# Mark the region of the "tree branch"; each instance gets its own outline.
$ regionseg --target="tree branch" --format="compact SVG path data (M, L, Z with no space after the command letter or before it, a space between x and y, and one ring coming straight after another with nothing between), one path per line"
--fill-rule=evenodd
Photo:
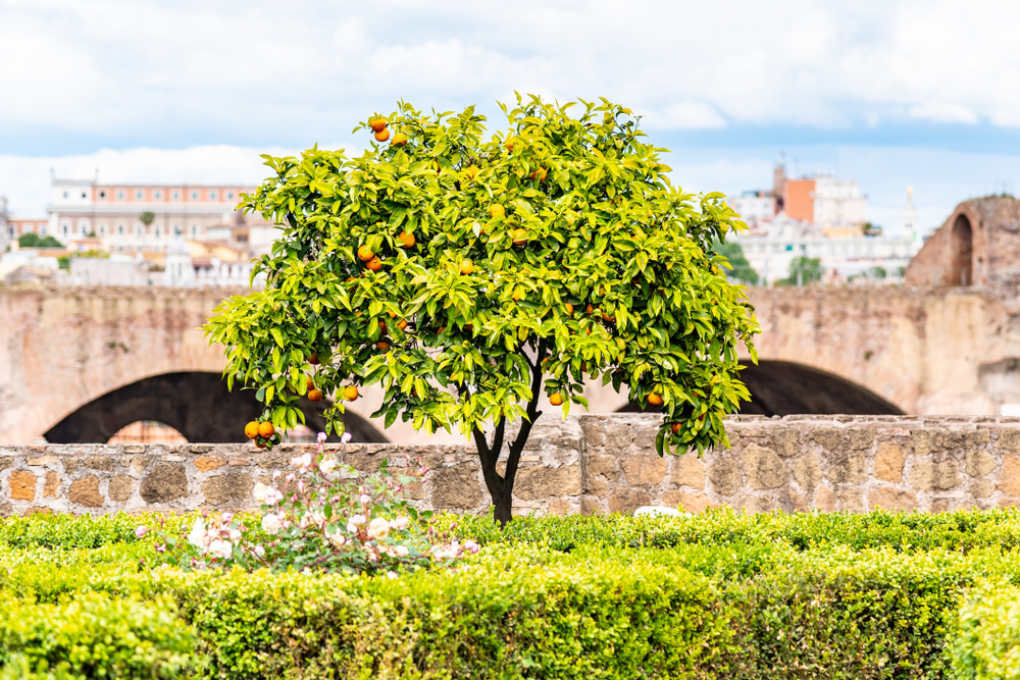
M543 376L542 362L545 357L546 349L544 341L540 341L534 364L528 364L532 366L532 383L531 387L532 397L526 409L527 419L522 420L521 426L514 441L510 446L506 469L503 480L506 490L512 491L514 482L522 451L535 421L541 414L537 407Z

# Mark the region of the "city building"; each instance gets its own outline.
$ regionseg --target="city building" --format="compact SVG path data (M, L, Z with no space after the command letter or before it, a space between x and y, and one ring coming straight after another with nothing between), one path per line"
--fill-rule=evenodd
M773 219L777 213L776 199L772 192L760 190L746 191L730 200L730 206L740 215L742 220L746 223L752 232L756 232L765 223Z
M254 187L239 185L199 185L165 184L156 185L104 184L89 180L66 180L54 178L51 183L51 197L47 232L64 243L92 236L101 240L109 252L164 252L169 244L176 239L205 240L210 230L231 230L237 227L260 228L272 233L273 227L256 215L245 216L235 209L242 193L254 191Z
M48 235L48 229L49 221L47 217L26 218L12 217L7 222L7 226L6 231L10 240L15 240L21 236L29 233L33 233L37 234L41 237Z
M9 214L7 206L7 199L0 195L0 247L0 252L5 251L10 240Z

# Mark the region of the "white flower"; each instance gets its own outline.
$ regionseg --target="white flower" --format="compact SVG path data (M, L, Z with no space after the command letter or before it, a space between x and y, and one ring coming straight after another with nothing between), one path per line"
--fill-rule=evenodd
M431 550L435 559L440 560L445 560L456 559L460 553L460 546L456 540L450 544L445 546L434 546Z
M208 552L223 559L228 559L232 554L233 546L230 542L220 539L215 539L210 543Z
M343 444L347 444L351 441L352 437L351 433L347 432L345 432L341 437L341 441Z
M368 505L371 501L371 497L366 494L362 494L359 498L359 502L363 505Z
M327 439L327 436L325 432L319 432L317 435L317 442L320 444L324 443Z
M387 578L390 579L396 579L399 577L398 574L392 571L388 571L387 574Z
M252 493L254 500L260 504L269 504L268 497L270 492L275 491L272 487L261 483L256 483Z
M396 557L406 557L409 553L409 549L405 546L401 545L393 546L393 552Z
M136 527L135 532L136 538L142 538L147 534L149 530L146 526L142 525Z
M319 464L319 469L323 474L327 474L337 467L338 464L336 460L332 458L322 460Z
M263 557L265 554L265 550L263 546L261 545L257 545L254 550L255 554L259 557Z
M409 522L407 517L401 516L396 519L389 522L389 528L396 530L403 530L407 528Z
M293 482L296 477L293 473L289 473L285 478L287 482Z
M241 532L238 530L233 528L229 530L228 535L230 540L235 542L241 539Z
M311 453L306 453L301 456L292 458L290 462L292 466L298 467L302 471L307 471L311 466L312 462Z
M347 528L348 532L354 533L358 531L358 527L366 522L366 518L362 515L355 515L348 520Z
M207 545L208 538L205 525L201 517L196 519L188 538L189 543L196 547L204 550Z
M322 526L325 522L325 517L320 511L311 511L304 514L301 519L301 527L306 528L310 526Z
M368 538L371 540L376 540L384 538L387 536L390 530L389 522L384 518L378 517L369 522L368 533Z
M278 533L282 526L279 516L275 514L268 514L263 517L261 524L263 530L272 535L274 535Z
M327 535L327 540L333 547L338 548L342 547L346 542L346 538L338 531L334 533Z

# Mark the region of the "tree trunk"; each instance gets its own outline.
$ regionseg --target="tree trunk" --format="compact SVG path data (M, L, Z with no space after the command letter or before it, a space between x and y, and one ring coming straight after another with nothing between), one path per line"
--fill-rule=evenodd
M512 493L506 493L497 498L493 496L494 514L494 518L499 524L501 529L505 527L512 519Z

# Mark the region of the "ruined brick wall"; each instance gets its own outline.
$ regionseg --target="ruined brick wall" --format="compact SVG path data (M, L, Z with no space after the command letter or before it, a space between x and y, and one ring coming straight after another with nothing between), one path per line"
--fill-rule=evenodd
M524 453L516 486L515 509L520 513L630 512L642 505L682 506L692 512L725 505L750 511L863 511L879 507L898 510L946 511L960 508L1020 506L1020 419L988 417L892 417L792 416L784 418L738 417L726 422L733 449L659 459L653 448L658 418L650 415L584 416L563 420L546 417L538 421ZM289 459L306 448L288 444L268 453L243 445L64 445L0 448L0 514L58 511L81 513L254 507L251 492L256 482L270 482L273 470L290 470ZM421 507L485 513L489 503L474 452L465 446L348 445L339 457L363 472L375 471L383 459L400 466L409 455L434 468L424 485L411 493Z

